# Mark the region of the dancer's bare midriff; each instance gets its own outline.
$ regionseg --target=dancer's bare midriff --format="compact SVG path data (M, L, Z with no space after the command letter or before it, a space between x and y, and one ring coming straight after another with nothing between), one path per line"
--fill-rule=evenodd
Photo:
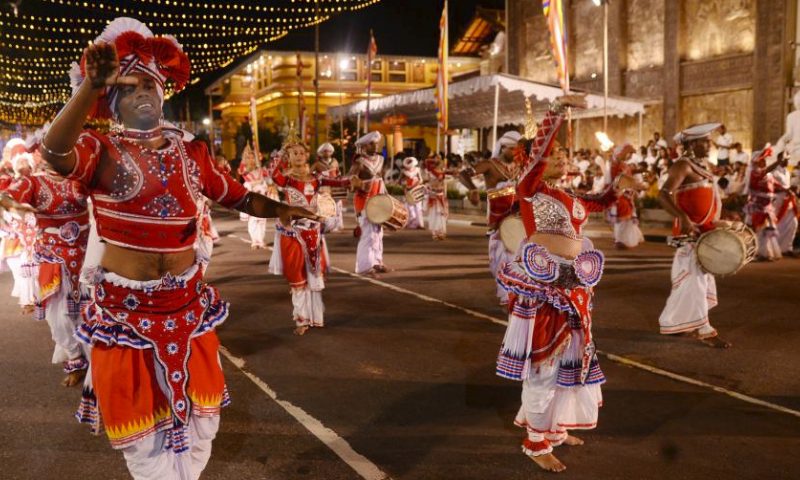
M556 255L568 260L573 260L581 253L583 245L582 241L559 235L540 233L534 233L527 241L531 243L535 243L544 247L552 254Z
M158 253L140 252L109 244L106 244L105 250L102 260L102 267L106 270L117 274L125 278L136 281L143 281L159 279L163 277L168 273L174 276L182 274L195 263L195 253L193 249L175 253Z

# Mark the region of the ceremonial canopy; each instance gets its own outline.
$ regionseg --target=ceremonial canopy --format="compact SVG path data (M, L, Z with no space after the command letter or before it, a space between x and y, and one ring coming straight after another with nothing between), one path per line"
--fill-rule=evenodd
M537 119L545 113L548 103L564 93L559 87L504 74L496 74L475 77L451 83L449 87L449 128L485 128L495 126L495 102L497 98L497 120L497 125L524 123L526 116L525 99L530 98ZM434 87L372 99L369 105L370 119L379 120L386 116L405 116L409 125L436 125L436 119ZM608 116L624 117L644 114L644 105L641 101L620 97L608 97ZM603 95L587 94L588 110L573 110L573 119L603 117ZM363 100L340 107L330 107L327 113L336 118L340 116L353 117L366 112L368 101Z

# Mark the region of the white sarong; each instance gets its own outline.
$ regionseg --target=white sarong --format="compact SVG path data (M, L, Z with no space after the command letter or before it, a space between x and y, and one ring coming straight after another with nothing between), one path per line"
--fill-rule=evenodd
M363 211L358 217L358 221L361 232L357 248L356 263L356 273L360 274L365 273L376 266L383 266L383 227L380 225L375 225L367 219L366 215Z
M702 271L696 259L694 251L695 245L691 244L680 247L676 252L671 270L672 289L666 305L659 318L660 330L661 334L674 334L698 330L702 338L714 336L716 332L709 322L709 310L718 304L715 277Z

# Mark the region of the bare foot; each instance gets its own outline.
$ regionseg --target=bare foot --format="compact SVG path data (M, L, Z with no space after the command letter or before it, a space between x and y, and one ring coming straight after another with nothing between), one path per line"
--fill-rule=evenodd
M35 306L33 305L23 305L21 309L21 313L24 315L30 314L34 312L35 310Z
M530 457L538 466L547 471L558 473L560 473L566 470L566 466L562 463L551 453L543 455Z
M376 279L380 278L378 271L374 268L372 268L366 272L366 276L368 276L374 279Z
M701 338L700 341L710 347L715 348L726 349L732 347L732 344L723 340L717 335L716 336L705 338Z
M564 441L565 444L571 446L579 446L584 444L584 441L581 439L572 435L568 435L566 439Z
M299 326L294 330L294 334L298 336L303 336L309 328L308 326Z
M61 383L65 387L69 388L77 386L82 384L84 379L86 375L86 370L79 370L68 374Z

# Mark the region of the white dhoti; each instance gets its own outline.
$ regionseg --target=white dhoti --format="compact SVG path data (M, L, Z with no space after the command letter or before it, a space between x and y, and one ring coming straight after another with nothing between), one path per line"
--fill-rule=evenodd
M631 219L627 220L621 220L614 223L614 233L615 243L621 244L629 248L635 247L644 242L644 237L642 232L636 219Z
M777 242L781 252L785 253L793 251L793 244L798 228L798 221L794 205L790 204L779 220L777 227ZM781 194L776 194L775 198L776 206L775 210L782 213L786 199L786 193Z
M376 266L383 266L383 226L371 223L363 211L358 217L358 221L361 232L357 248L355 272L361 274L367 272Z
M774 260L782 258L782 252L778 237L778 230L774 228L764 227L757 231L757 242L758 248L757 255L765 259Z
M193 414L189 420L188 429L190 444L190 450L176 455L171 449L167 448L167 432L163 431L143 438L138 442L122 450L130 473L135 480L194 480L199 479L210 458L213 441L219 428L220 416L202 417Z
M20 297L20 292L23 279L21 275L21 256L14 256L12 257L8 257L4 259L5 262L12 274L14 280L11 295L16 298Z
M407 223L405 228L410 229L417 229L424 228L424 219L423 206L421 202L418 202L414 204L410 204L406 201L404 202L409 214Z
M83 349L75 334L75 330L81 322L80 312L70 312L69 303L69 287L63 284L57 292L45 300L44 316L50 328L52 338L55 343L54 352L51 363L58 364L81 358L84 354ZM68 274L61 279L69 279Z
M515 256L506 249L500 237L499 231L495 231L489 236L488 243L490 264L490 268L493 278L497 279L497 275L500 269L506 264L514 260ZM499 300L501 305L506 305L508 302L508 292L496 283L496 295Z
M678 249L675 255L671 272L672 290L665 307L659 318L660 334L675 334L697 330L701 338L708 338L716 335L716 331L709 323L709 310L717 305L717 290L714 276L703 271L697 261L694 253L695 245L684 245Z
M575 368L574 365L581 365L583 357L583 330L575 329L568 347L560 358L548 363L530 369L527 377L523 380L522 403L514 422L518 426L526 429L528 437L522 448L524 453L530 456L536 456L550 453L554 447L564 443L571 429L592 429L597 426L599 409L603 401L601 387L605 380L595 360L591 363L590 372L585 384L570 382L570 386L563 386L559 380L559 371L562 375L562 380L571 376L564 374Z
M19 294L19 304L23 306L35 305L38 289L38 265L32 260L26 260L24 254L21 260Z
M447 201L446 197L443 202L442 199L430 200L428 207L428 227L434 237L438 236L443 237L446 235L447 229L447 223L449 214Z
M267 219L252 216L248 216L248 230L251 240L251 245L254 247L266 247L265 240L267 226Z

